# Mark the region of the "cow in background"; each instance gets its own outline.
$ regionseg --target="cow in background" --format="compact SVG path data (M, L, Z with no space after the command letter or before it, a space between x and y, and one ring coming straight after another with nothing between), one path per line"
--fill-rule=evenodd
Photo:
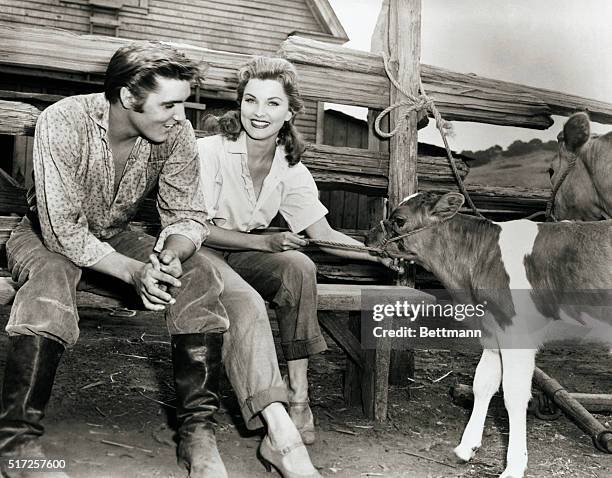
M366 245L385 248L390 254L414 261L435 274L456 301L487 304L487 313L481 323L486 339L486 344L474 377L474 408L459 445L453 450L460 459L468 462L480 446L488 407L492 396L503 384L505 405L509 415L510 431L505 469L500 478L523 478L527 466L526 417L537 350L557 324L568 323L579 328L584 324L601 323L603 332L596 332L598 337L612 341L612 317L610 313L612 282L612 221L569 223L538 223L522 220L499 223L457 213L465 200L461 194L448 193L440 197L431 193L419 193L402 201L389 218L370 231ZM585 291L590 293L583 294L579 301L585 307L574 307L574 303L565 303L565 292Z
M612 132L599 136L591 137L589 118L586 113L576 113L570 117L565 124L562 132L558 134L559 148L559 153L552 163L549 171L553 188L562 180L556 194L554 203L553 214L556 220L570 220L593 221L612 218ZM568 167L570 169L566 177L561 179Z

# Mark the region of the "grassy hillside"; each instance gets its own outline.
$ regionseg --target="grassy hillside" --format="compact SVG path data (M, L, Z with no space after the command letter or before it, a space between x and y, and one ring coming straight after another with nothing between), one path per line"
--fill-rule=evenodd
M497 155L493 157L485 164L472 166L466 180L466 184L479 184L495 186L518 186L530 188L550 189L548 170L550 164L556 153L551 151L541 150L518 155L508 156Z

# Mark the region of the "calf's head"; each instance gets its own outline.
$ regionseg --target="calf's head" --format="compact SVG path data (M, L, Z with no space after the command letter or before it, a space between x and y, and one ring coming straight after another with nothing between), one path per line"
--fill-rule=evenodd
M402 201L392 212L387 220L383 220L375 227L370 230L366 239L366 245L373 247L379 247L385 250L392 256L400 256L407 259L418 259L419 251L425 236L419 233L450 219L457 213L463 204L465 198L459 193L448 193L441 196L433 193L423 192L410 196Z
M559 148L558 153L552 162L549 171L552 188L558 187L554 203L554 215L557 220L569 219L578 220L599 220L608 216L601 193L607 189L600 182L605 180L606 172L601 170L602 164L607 162L612 173L612 150L603 143L594 145L600 140L591 137L589 118L586 113L576 113L569 118L558 136Z

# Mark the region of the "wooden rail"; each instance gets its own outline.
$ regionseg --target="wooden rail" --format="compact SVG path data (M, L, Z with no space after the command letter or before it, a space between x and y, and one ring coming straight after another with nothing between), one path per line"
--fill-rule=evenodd
M544 129L553 124L550 115L568 115L574 112L588 110L592 120L606 124L612 124L612 104L565 93L482 77L474 74L464 74L429 65L421 64L421 73L424 86L428 93L435 101L445 119ZM382 109L388 106L389 82L386 77L381 55L374 54L294 36L284 42L279 53L297 65L302 81L303 94L325 101Z
M15 135L33 135L36 121L40 112L36 107L25 103L0 100L0 134Z
M550 190L513 187L499 187L469 184L466 187L476 205L486 214L492 212L509 214L515 217L526 216L535 212L544 210L550 194ZM22 215L27 212L24 189L8 184L0 185L0 215L17 214ZM447 182L429 182L420 180L420 190L442 193L452 190L457 190L457 186L453 183ZM138 213L138 219L146 221L157 221L157 214L154 202L150 200L145 200ZM342 172L338 166L338 181L346 185L348 181L352 181L358 176ZM332 164L329 165L330 171L324 171L325 180L333 180ZM378 180L381 185L386 180L381 176ZM313 172L316 179L320 179L316 169ZM370 178L368 182L372 183L374 179ZM377 189L381 194L383 189Z
M88 80L101 82L108 62L113 53L121 46L131 43L133 40L102 36L78 35L62 30L13 25L6 22L0 22L0 66L5 66L12 72L16 66L20 71L34 74L41 71L65 74L67 79L82 80L89 76ZM210 96L219 98L236 99L236 69L251 57L247 55L212 50L185 44L174 44L190 58L201 64L206 80L201 86L203 92L208 92Z

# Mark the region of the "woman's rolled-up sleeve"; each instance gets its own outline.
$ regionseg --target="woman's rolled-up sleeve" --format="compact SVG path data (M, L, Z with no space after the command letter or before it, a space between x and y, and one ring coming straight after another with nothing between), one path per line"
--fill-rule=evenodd
M301 162L291 168L296 168L292 173L290 178L286 181L279 211L288 224L292 232L296 233L302 231L322 218L328 213L327 208L319 201L318 189L312 175Z

